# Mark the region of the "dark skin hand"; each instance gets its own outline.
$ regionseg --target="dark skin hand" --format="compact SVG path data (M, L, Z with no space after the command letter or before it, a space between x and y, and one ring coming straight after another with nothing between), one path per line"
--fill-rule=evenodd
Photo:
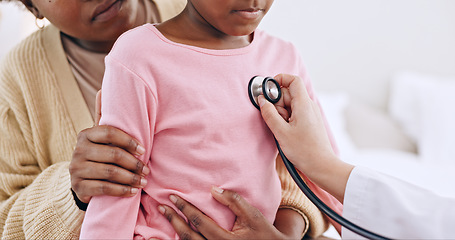
M145 166L133 155L140 155L141 153L138 141L119 129L108 126L97 126L101 115L100 91L97 95L96 126L84 130L79 134L77 143L70 166L72 188L82 202L88 203L92 196L106 195L124 197L130 197L136 193L132 190L141 188L146 185L139 182L151 171ZM191 213L201 217L201 223L205 226L198 230L206 237L219 239L228 238L283 239L299 239L305 227L305 222L299 213L290 209L279 209L276 216L274 226L267 221L258 210L245 201L242 197L232 191L225 191L217 196L217 192L212 190L214 197L222 203L227 203L237 216L236 226L232 232L225 231L196 208L182 199L178 202L182 210L186 206L184 213ZM173 219L172 224L177 233L183 238L188 235L196 236L200 239L201 235L190 228L186 222L169 207L165 207L167 215Z
M73 153L73 157L69 167L71 178L71 187L81 201L85 203L89 202L92 196L106 195L122 197L129 197L134 195L141 188L146 185L146 181L144 177L151 171L140 161L133 155L140 155L144 153L144 148L133 138L124 132L116 128L108 126L98 126L100 116L100 92L97 96L97 112L96 125L80 132L78 136L76 147Z
M144 187L146 183L144 176L150 172L141 162L132 155L142 154L138 149L138 143L128 135L122 131L109 126L95 126L80 132L77 143L69 169L71 176L71 187L82 202L88 203L92 196L107 195L114 196L127 197L132 196L138 192L140 188Z
M165 205L160 205L158 209L169 221L181 239L279 239L300 239L304 223L302 217L294 211L289 209L280 209L277 214L277 218L282 217L289 217L288 214L297 214L301 221L290 224L279 224L279 226L275 226L268 222L258 209L254 207L234 191L224 190L214 187L211 192L213 197L222 204L230 208L237 217L231 232L222 228L211 219L191 204L178 196L171 195L170 199L179 210L186 216L189 221L199 232L194 231L187 222L170 207ZM279 230L277 227L285 228ZM300 222L303 226L299 226Z

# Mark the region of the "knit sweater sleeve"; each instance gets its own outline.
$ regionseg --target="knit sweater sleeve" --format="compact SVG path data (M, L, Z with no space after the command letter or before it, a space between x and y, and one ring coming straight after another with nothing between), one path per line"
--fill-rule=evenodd
M53 115L48 112L55 100L48 92L53 90L43 76L48 77L52 76L44 61L38 42L40 38L39 34L34 34L15 49L4 60L0 70L0 229L1 239L76 239L84 213L79 210L72 199L68 166L71 155L71 140L75 142L75 133L63 131L59 122L68 121L64 117L56 118L57 110ZM45 98L34 98L33 90L49 97ZM32 81L37 85L27 87ZM38 105L44 105L50 107L37 108ZM50 139L54 144L49 144Z
M154 0L155 4L156 4L161 16L161 21L165 21L175 16L181 12L184 8L186 6L187 0Z
M276 169L281 181L282 197L280 207L281 208L291 209L299 213L303 218L305 222L305 228L303 234L310 237L317 237L323 234L327 230L329 223L324 215L320 211L302 192L296 184L288 172L280 156L278 156L276 160Z

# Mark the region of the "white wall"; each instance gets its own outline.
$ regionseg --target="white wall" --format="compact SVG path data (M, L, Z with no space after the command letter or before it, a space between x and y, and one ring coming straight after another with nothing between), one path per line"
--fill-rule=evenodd
M21 40L37 29L35 25L35 20L34 16L30 13L20 4L14 2L1 2L0 5L0 59L14 46Z
M297 45L313 79L317 90L331 91L346 90L355 98L381 108L386 106L388 85L393 72L405 69L429 74L455 77L455 0L346 0L276 0L268 15L262 22L260 27L275 35L280 36L293 42Z

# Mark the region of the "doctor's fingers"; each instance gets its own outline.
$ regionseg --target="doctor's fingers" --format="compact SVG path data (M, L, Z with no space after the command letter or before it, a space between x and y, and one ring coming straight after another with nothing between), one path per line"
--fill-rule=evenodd
M269 128L277 139L279 139L288 132L290 126L289 125L287 121L289 119L284 119L283 114L279 113L279 108L275 107L272 103L268 102L262 95L258 97L258 101L260 108L262 117ZM280 109L283 111L288 111L283 108Z
M279 83L282 88L287 88L288 90L288 98L285 103L288 106L294 99L298 99L301 98L306 99L310 98L308 92L307 92L305 84L302 79L298 76L286 74L277 74L279 75L275 76L275 80Z
M290 102L291 98L290 99L289 90L286 88L281 88L281 97L277 103L273 104L278 112L282 117L284 120L288 121L289 118L291 114Z

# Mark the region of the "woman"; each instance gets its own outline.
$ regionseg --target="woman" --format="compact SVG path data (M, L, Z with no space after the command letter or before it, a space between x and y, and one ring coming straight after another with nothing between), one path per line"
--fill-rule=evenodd
M78 237L83 214L81 210L93 195L131 196L145 184L142 177L151 171L132 155L141 153L142 148L135 140L116 129L104 126L93 126L95 115L95 94L99 90L104 70L103 59L121 33L147 22L158 22L169 18L178 13L184 6L186 1L109 0L101 1L57 0L22 0L23 4L38 18L45 17L53 24L33 34L14 49L5 59L0 71L0 192L0 230L4 239L69 239ZM318 235L327 227L325 219L297 190L281 165L277 171L282 175L283 189L282 207L277 214L276 227L289 236L299 237L310 229L311 235ZM290 221L294 224L278 224ZM76 135L84 129L76 139Z

